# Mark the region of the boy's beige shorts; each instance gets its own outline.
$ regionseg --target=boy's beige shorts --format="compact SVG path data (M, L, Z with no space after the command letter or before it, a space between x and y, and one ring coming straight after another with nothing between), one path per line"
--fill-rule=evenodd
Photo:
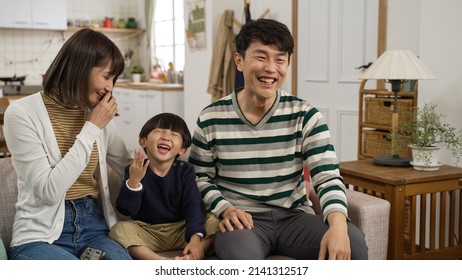
M118 221L112 228L109 234L110 237L119 243L125 248L136 245L148 247L150 249L155 252L182 249L186 246L187 243L185 239L186 226L185 221L182 221L174 223L158 224L153 225L139 221ZM218 229L219 220L212 214L208 214L205 225L206 235L204 238L211 238Z

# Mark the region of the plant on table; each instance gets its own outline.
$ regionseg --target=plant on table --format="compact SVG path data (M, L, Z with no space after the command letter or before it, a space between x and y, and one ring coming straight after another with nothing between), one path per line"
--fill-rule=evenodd
M395 131L391 131L388 138L395 139L392 150L398 149L406 140L411 149L438 148L446 147L455 159L457 164L459 163L462 156L462 131L449 124L444 122L443 119L445 116L437 112L437 105L431 103L427 103L421 108L417 108L416 116L412 118L410 122L400 125ZM413 160L421 162L426 166L430 166L435 165L435 162L432 163L430 157L431 157L430 152L424 152L416 158L413 152Z

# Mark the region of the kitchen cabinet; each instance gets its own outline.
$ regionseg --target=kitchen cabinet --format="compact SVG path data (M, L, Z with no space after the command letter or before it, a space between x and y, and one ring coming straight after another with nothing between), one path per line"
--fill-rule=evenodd
M17 1L0 0L2 8L0 10L0 27L11 28L30 28L32 25L31 0L15 0Z
M67 20L66 1L58 0L17 0L13 1L5 0L0 0L1 9L0 10L0 28L12 28L35 29L58 30L65 30L67 27Z
M161 112L168 112L173 113L183 118L184 118L184 100L183 95L184 97L183 91L175 91L171 90L167 91L157 90L148 90L147 96L148 100L148 108L155 108L154 102L160 102L152 96L162 96L161 104L162 104ZM151 111L148 109L148 113L151 114L151 117L157 114L154 109Z
M123 138L128 149L135 149L139 147L138 142L138 135L142 126L145 121L146 112L145 91L141 90L121 88L114 88L113 95L116 98L118 106L118 116L115 117L115 122Z
M118 106L118 115L115 119L115 122L121 134L128 149L131 150L139 149L138 138L139 133L143 125L152 117L163 112L171 112L183 117L183 93L179 91L148 90L144 89L136 89L120 87L115 87L113 90L113 96L116 98Z

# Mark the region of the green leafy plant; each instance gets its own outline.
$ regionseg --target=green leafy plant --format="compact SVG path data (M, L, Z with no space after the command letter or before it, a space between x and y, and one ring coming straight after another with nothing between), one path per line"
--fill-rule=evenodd
M391 131L387 138L393 139L392 152L397 150L404 144L409 144L416 147L436 147L438 146L445 147L449 150L459 164L462 154L462 131L449 124L444 122L443 119L446 116L437 112L437 105L431 103L427 103L421 108L417 108L416 115L412 117L410 122L400 125L395 131Z
M130 72L133 74L143 74L144 72L144 68L139 64L135 64L130 68Z

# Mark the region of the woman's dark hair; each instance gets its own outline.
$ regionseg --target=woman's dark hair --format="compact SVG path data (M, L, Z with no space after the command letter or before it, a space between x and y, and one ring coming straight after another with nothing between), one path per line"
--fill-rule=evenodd
M148 120L142 128L139 135L139 138L146 138L150 132L157 128L164 129L168 129L175 132L179 133L181 135L183 143L181 148L189 148L191 145L191 135L186 123L182 118L177 115L170 113L160 113Z
M270 19L259 19L255 21L250 21L243 25L239 33L235 39L236 51L243 57L245 57L245 53L250 44L256 41L260 41L263 45L274 45L281 51L288 53L289 57L292 55L294 47L294 40L287 26L277 21Z
M123 56L117 46L111 40L101 33L90 29L82 29L73 34L64 44L46 72L43 78L43 88L45 93L65 106L76 106L83 109L93 107L90 103L88 94L90 77L90 73L94 67L104 67L111 64L110 75L114 75L113 83L114 85L119 75L123 73L125 65Z

